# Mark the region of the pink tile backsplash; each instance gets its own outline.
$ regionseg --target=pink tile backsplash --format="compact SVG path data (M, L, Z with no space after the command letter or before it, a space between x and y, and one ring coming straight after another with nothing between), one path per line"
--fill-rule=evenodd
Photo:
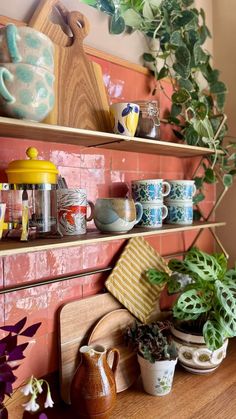
M131 153L92 148L88 148L72 145L1 138L0 170L0 182L7 181L4 171L11 160L25 159L25 151L30 145L38 148L40 158L53 161L59 169L60 174L66 178L69 187L79 187L87 189L87 198L95 202L98 197L125 196L129 194L130 182L135 179L159 178L172 179L190 178L200 159L179 159L165 156ZM57 318L58 310L62 305L74 299L84 298L101 291L104 287L104 283L108 274L98 274L59 283L46 285L27 290L10 293L4 296L0 295L0 322L10 324L19 320L27 314L30 323L42 320L42 324L36 336L36 342L28 352L27 359L17 372L19 377L18 384L26 377L32 374L39 376L58 369L58 357L57 350L58 328ZM126 244L125 240L118 240L110 243L105 242L98 245L94 244L66 249L54 250L7 257L0 259L0 286L9 286L38 281L65 275L71 275L86 270L114 265L120 253ZM153 97L151 93L156 83L146 75L104 60L97 58L94 60L102 66L105 84L109 95L109 102L122 101L131 101L147 99L157 99L160 105L161 117L165 117L166 110L169 108L172 85L163 81L162 85L166 94L159 88ZM147 237L148 242L159 252L165 254L183 250L191 243L195 233L184 233L159 236ZM215 197L215 188L210 186L206 188L207 200L203 205L204 211L208 212ZM210 232L205 232L201 235L199 243L204 245L206 250L212 248L212 238ZM162 140L173 140L173 135L171 127L167 125L162 125ZM94 223L88 223L88 228L94 227Z

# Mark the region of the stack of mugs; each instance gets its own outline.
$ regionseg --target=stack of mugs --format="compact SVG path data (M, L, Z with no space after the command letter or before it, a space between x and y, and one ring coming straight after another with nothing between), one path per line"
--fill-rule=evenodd
M35 121L42 121L52 109L54 105L54 91L53 87L54 81L54 46L51 40L45 35L29 27L17 27L12 23L0 29L0 105L1 115L23 119L27 119Z
M135 201L141 203L143 207L143 213L142 218L138 225L138 226L142 227L153 228L158 228L162 226L162 221L167 217L168 213L167 207L163 203L163 197L167 196L170 191L170 187L169 183L160 179L149 179L147 180L136 180L131 182L132 190L132 196Z
M193 197L196 191L196 187L193 180L167 180L170 185L170 191L169 195L165 199L165 203L168 209L168 214L166 220L167 223L174 224L192 224L193 220Z

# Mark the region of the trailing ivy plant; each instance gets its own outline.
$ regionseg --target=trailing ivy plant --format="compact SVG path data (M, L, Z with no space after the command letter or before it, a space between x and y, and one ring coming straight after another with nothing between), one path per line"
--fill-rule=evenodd
M226 338L236 336L236 269L227 270L227 258L222 254L215 254L211 255L201 251L196 248L192 248L187 253L183 261L171 259L168 265L174 275L159 271L153 268L149 269L147 273L147 277L150 283L160 285L166 283L167 285L169 294L177 293L177 299L172 308L173 317L179 321L182 326L193 332L199 331L203 333L205 342L209 349L214 350L222 346Z
M172 106L167 121L173 125L173 131L179 141L183 141L190 145L208 147L214 150L223 150L222 156L216 153L203 166L203 175L196 177L195 181L199 192L195 197L195 204L204 199L203 187L204 183L215 183L217 179L215 168L221 176L226 187L231 186L236 170L236 153L234 153L235 144L230 144L224 148L222 142L227 129L225 122L221 124L227 90L226 86L219 78L219 71L213 68L211 62L211 56L204 46L205 42L211 35L206 23L204 9L197 10L194 6L194 0L83 0L84 2L93 6L110 15L110 33L119 34L126 30L130 31L138 30L147 35L150 42L150 50L144 53L144 62L152 71L161 89L166 94L161 81L167 77L172 81L173 93L170 98Z

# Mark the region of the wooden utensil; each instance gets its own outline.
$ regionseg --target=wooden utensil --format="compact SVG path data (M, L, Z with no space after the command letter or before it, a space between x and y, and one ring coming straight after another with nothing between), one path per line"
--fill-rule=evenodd
M66 304L61 308L59 315L59 341L60 363L60 386L62 399L67 403L71 402L69 397L71 380L79 361L78 354L79 347L84 343L86 343L92 328L96 323L100 319L106 314L122 307L120 303L108 293L100 294L84 299L77 300Z
M93 344L103 345L108 350L114 347L119 350L120 355L120 359L115 377L117 393L123 391L130 387L135 382L139 375L139 366L137 360L137 355L125 344L124 337L125 329L130 326L135 322L135 318L125 309L117 309L105 315L95 326L88 340L88 345Z

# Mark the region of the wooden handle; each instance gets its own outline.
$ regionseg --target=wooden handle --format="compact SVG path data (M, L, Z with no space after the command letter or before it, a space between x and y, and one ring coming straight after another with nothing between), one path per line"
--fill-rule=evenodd
M113 348L112 348L107 351L107 360L109 356L112 352L113 354L113 360L111 368L114 375L115 375L118 365L120 358L120 354L118 350L119 349Z
M73 34L74 38L74 44L77 40L77 42L82 43L84 38L88 35L90 28L89 23L87 19L82 13L75 11L73 12L68 13L68 23Z

